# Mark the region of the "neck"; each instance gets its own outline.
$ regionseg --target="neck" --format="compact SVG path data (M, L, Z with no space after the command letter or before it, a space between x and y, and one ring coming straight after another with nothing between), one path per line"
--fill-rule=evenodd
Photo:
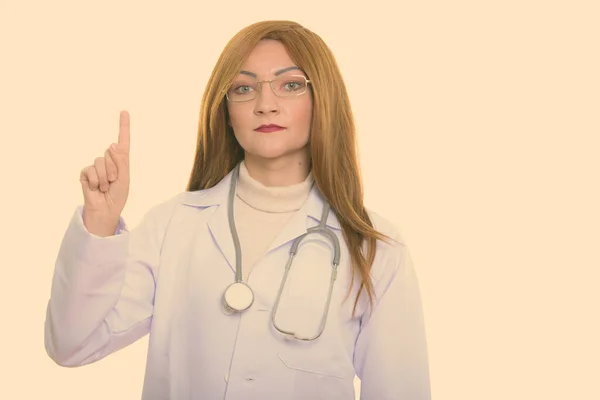
M295 184L283 186L272 186L268 187L264 185L250 176L244 161L240 162L239 178L237 188L237 197L250 207L260 211L272 213L288 213L300 209L312 189L313 179L311 172L303 182Z
M270 187L276 186L278 187L294 185L304 182L307 178L310 172L310 164L306 157L296 157L284 159L267 159L255 157L246 153L244 160L245 167L251 177L265 186Z

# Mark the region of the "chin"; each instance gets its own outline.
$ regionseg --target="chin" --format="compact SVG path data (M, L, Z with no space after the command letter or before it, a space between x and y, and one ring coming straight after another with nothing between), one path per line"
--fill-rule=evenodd
M256 135L245 135L237 138L244 149L247 157L272 161L277 159L302 157L303 153L308 151L308 137L304 138L295 138L282 136L275 134L268 136L261 134Z

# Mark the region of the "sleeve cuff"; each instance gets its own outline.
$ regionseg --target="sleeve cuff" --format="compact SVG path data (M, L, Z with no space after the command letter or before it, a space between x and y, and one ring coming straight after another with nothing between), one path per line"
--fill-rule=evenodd
M128 248L129 230L122 216L113 236L101 237L88 232L83 222L83 206L79 205L74 212L69 225L63 245L63 252L62 254L73 260L80 260L87 265L91 264L99 266L104 265L115 265L123 262L127 256L128 252Z

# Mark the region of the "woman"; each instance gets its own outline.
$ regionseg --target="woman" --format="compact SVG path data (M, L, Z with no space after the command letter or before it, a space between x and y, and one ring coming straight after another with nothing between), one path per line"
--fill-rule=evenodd
M268 21L247 26L228 43L218 61L204 93L194 165L187 190L152 208L131 233L121 216L129 191L129 114L122 112L118 141L80 173L85 205L76 208L58 255L45 327L45 346L50 357L59 365L73 367L95 362L150 334L143 399L354 399L354 373L361 379L361 400L430 399L427 349L418 284L407 248L387 220L365 209L355 147L355 131L348 97L334 57L320 37L293 21Z

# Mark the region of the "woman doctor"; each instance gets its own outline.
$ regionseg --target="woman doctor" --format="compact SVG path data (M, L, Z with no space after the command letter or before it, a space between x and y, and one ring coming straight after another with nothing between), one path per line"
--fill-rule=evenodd
M203 97L195 159L187 190L152 208L131 232L121 216L129 191L130 114L121 112L118 140L79 175L85 203L77 207L68 226L57 257L45 324L45 346L48 354L59 366L74 367L94 363L149 334L149 345L142 399L279 399L304 399L354 400L354 373L361 379L361 400L430 400L428 355L418 282L407 247L388 221L363 206L363 194L355 146L355 129L347 93L333 54L317 34L292 21L267 21L250 25L238 33L226 46L213 71Z

